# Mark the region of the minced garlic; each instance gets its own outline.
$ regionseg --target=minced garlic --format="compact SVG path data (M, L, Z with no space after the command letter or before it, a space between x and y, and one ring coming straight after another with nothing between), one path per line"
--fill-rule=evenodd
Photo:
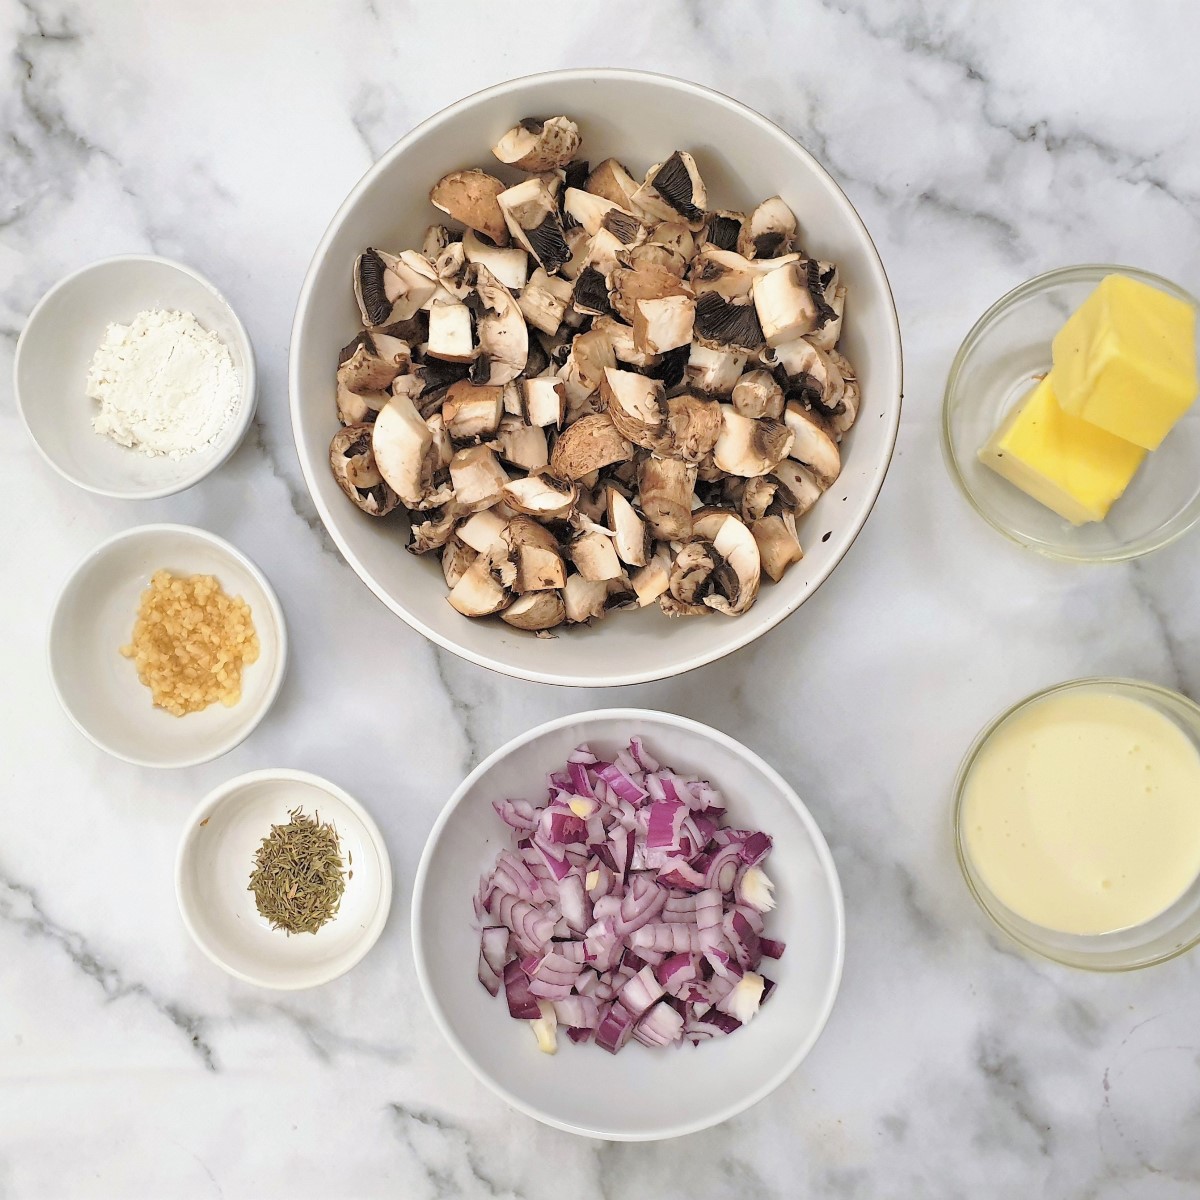
M242 669L257 660L260 649L249 606L239 597L228 597L214 576L175 577L166 569L157 571L142 596L130 644L120 648L121 655L133 659L141 682L151 689L154 704L177 716L199 711L218 701L230 708L240 700Z

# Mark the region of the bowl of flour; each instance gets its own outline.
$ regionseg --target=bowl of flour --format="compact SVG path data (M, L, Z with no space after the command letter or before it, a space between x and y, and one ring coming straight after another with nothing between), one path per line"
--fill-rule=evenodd
M248 335L230 305L211 283L186 266L153 256L123 256L95 262L61 281L36 305L20 335L14 362L14 390L20 414L41 454L63 477L93 493L117 498L152 499L183 491L219 467L237 448L253 419L257 396L255 359Z

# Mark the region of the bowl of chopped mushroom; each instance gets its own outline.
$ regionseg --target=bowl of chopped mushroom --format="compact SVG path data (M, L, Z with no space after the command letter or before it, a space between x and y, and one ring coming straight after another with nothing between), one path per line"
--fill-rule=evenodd
M870 514L892 456L900 414L902 370L898 321L887 277L867 230L845 194L811 155L774 124L733 100L693 84L637 71L561 71L505 83L461 101L418 126L372 166L341 207L319 245L300 294L290 353L292 423L300 462L320 517L349 564L386 605L434 642L482 666L538 681L589 687L642 682L694 669L745 645L796 610L834 570Z

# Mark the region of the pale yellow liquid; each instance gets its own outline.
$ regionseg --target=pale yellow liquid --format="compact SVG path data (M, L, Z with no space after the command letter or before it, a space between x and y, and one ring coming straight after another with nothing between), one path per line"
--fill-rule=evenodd
M1066 933L1092 935L1139 925L1165 910L1186 891L1200 873L1200 752L1180 727L1152 706L1117 694L1078 690L1052 695L1031 705L996 731L976 758L965 786L961 824L966 853L986 886L1009 910L1042 927Z

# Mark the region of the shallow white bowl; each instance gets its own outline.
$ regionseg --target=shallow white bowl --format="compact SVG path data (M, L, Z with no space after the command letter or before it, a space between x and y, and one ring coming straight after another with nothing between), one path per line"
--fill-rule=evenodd
M147 767L184 767L208 761L236 747L258 725L275 700L285 672L287 653L286 625L280 604L265 575L243 554L223 539L199 528L156 523L124 531L101 543L79 564L62 589L51 618L49 636L49 672L58 699L77 728L103 750L126 761ZM260 658L244 669L242 698L231 709L217 704L179 718L153 705L149 689L138 680L134 662L118 653L132 635L141 596L154 572L162 567L177 575L212 574L229 595L239 595L249 604L260 644Z
M181 264L155 256L131 255L96 261L58 282L33 309L19 338L14 361L14 388L18 409L39 451L50 465L68 480L93 493L121 499L153 499L185 490L218 468L237 448L253 420L258 395L253 347L242 323L219 291L200 274ZM178 460L127 448L95 432L91 422L99 406L84 393L89 364L110 323L126 324L142 310L158 308L191 312L205 329L215 332L225 344L242 385L240 405L213 445Z
M183 922L202 952L231 975L259 987L296 991L332 981L356 965L376 942L388 919L392 893L391 864L380 831L364 808L341 788L318 776L285 768L245 773L217 788L200 803L185 827L176 860L176 891ZM259 913L248 886L256 851L273 824L287 823L289 810L298 807L335 825L349 873L338 914L314 934L289 935L272 927Z
M514 739L481 763L455 792L430 834L415 879L412 922L415 963L423 993L443 1034L476 1075L512 1106L547 1124L571 1132L615 1140L651 1140L691 1133L729 1119L768 1095L800 1065L824 1027L839 987L844 951L844 917L841 891L831 854L810 813L786 782L757 755L716 729L667 713L634 709L614 709L559 718ZM556 1056L540 1054L525 1023L511 1019L502 994L493 999L476 979L479 943L471 902L481 876L508 840L508 830L490 808L493 800L509 797L543 798L546 778L581 741L606 752L622 747L634 733L644 735L648 751L666 765L709 778L727 797L731 824L763 830L775 839L766 870L776 884L777 908L768 916L768 935L788 943L784 957L766 968L779 985L748 1027L700 1045L653 1050L632 1043L613 1057L593 1044L575 1046L564 1039Z
M349 564L382 601L424 635L472 662L529 680L583 686L630 684L674 675L720 658L764 633L800 606L840 562L871 511L891 458L900 412L902 373L898 321L885 272L867 230L844 193L811 155L771 122L735 101L699 86L661 76L626 70L576 70L518 79L470 96L418 126L383 156L357 185L334 218L317 250L300 294L291 342L290 387L294 435L305 478L324 523ZM862 391L861 416L845 442L843 475L800 524L806 555L778 584L766 583L751 610L740 617L668 622L658 610L617 613L589 628L562 629L555 639L538 639L493 619L470 621L452 610L436 556L404 554L404 518L378 520L365 516L344 497L330 471L327 449L336 429L334 377L338 351L362 326L351 288L352 262L367 245L398 250L419 244L424 227L443 218L427 201L428 188L447 171L472 165L515 178L491 157L490 146L521 117L560 113L577 118L584 136L581 154L593 162L615 155L638 175L678 147L694 152L715 207L746 208L777 192L795 209L808 252L838 263L848 291L843 347L858 370Z

